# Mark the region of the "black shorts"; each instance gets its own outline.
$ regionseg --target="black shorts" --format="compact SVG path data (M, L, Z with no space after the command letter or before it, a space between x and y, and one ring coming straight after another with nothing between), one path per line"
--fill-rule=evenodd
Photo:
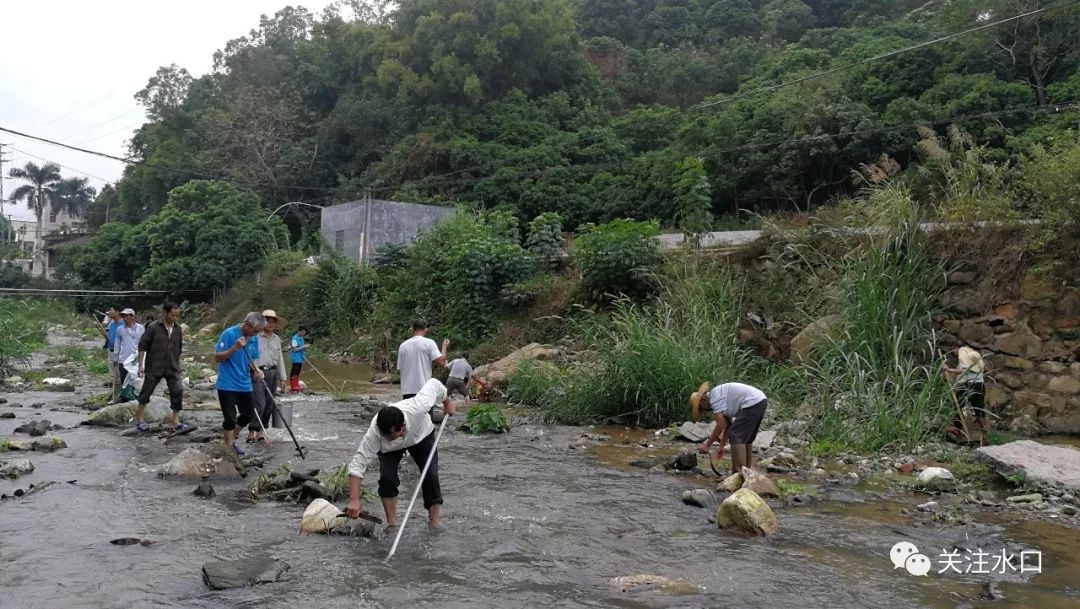
M752 444L756 438L768 404L767 400L763 400L755 404L744 408L734 417L734 422L728 419L728 431L727 436L731 446L747 444Z
M255 416L253 393L249 392L228 391L218 389L219 404L223 414L222 428L226 431L230 431L238 427L243 427L252 421Z

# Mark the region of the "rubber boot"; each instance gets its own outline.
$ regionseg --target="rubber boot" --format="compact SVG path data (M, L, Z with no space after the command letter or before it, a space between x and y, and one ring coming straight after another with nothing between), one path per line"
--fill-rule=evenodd
M293 393L299 393L299 375L291 375L290 378L290 388Z

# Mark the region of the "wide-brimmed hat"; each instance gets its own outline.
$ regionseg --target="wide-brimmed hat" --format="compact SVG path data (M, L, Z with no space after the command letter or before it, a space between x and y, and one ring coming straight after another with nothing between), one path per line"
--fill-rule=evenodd
M275 311L271 309L267 309L262 312L262 315L269 320L270 318L277 320L277 327L279 328L283 327L287 324L287 320L283 317L279 316Z
M985 368L985 362L982 357L981 353L974 349L965 346L958 349L958 361L961 369L977 373L982 373Z
M697 391L692 393L689 400L692 411L692 417L695 422L699 420L701 408L701 402L710 389L710 384L707 382L703 382L699 387Z

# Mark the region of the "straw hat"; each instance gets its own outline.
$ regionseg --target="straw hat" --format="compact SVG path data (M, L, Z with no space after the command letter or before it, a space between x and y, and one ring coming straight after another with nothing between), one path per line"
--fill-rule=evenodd
M974 373L982 373L985 368L985 363L980 353L974 349L965 346L960 348L958 352L958 361L961 369L968 370Z
M281 328L287 325L287 320L283 317L277 315L275 311L271 309L267 309L262 312L263 316L268 319L273 318L277 320L276 328Z
M708 382L704 382L699 387L697 391L691 394L689 401L692 411L692 415L694 422L698 421L700 417L701 403L702 399L708 392L710 388L710 384Z

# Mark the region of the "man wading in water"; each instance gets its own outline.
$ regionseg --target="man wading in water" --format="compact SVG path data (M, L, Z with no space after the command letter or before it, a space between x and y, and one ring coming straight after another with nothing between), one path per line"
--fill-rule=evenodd
M400 372L400 385L403 399L408 399L416 395L420 389L432 376L432 363L438 366L445 366L447 361L447 350L450 344L448 339L443 341L441 353L434 341L426 337L428 330L428 323L421 319L412 323L413 336L405 341L399 346L397 367Z
M285 388L284 374L285 370L280 337L274 332L285 325L285 320L278 317L275 311L270 309L262 311L266 322L265 328L257 337L257 345L258 357L252 359L264 376L265 388L253 378L253 401L258 420L253 419L249 425L247 443L253 443L261 439L261 429L270 426L272 408L267 397L267 388L276 397L279 383L282 393ZM262 420L262 427L258 424Z
M448 397L446 387L436 379L429 379L415 396L382 408L371 423L349 465L349 503L346 514L353 519L363 512L360 497L361 484L367 467L377 456L380 467L378 493L382 500L387 526L396 526L396 499L400 482L397 470L406 449L422 472L430 452L435 451L428 471L421 483L424 505L429 513L429 527L439 528L442 498L438 474L438 456L435 444L435 428L428 413L433 407L441 402L446 416L452 415L455 409Z
M704 383L689 397L694 421L698 421L703 410L710 409L714 414L716 425L711 435L699 448L699 452L707 454L712 444L717 442L720 447L719 458L723 458L723 448L728 438L731 444L733 472L740 473L742 467L752 468L752 448L768 404L765 394L755 387L738 383L724 383L709 390L709 383Z
M180 306L173 303L165 303L162 318L147 325L138 345L139 357L138 376L145 379L138 397L138 406L136 414L137 426L140 431L146 431L148 427L144 420L144 410L160 381L165 378L170 396L171 423L175 431L182 431L188 426L179 424L179 414L182 408L183 389L180 376L181 372L180 363L183 341L182 330L177 322L180 315Z
M234 444L236 426L243 427L253 420L255 416L253 396L253 377L256 383L264 379L263 372L249 363L248 354L253 362L258 359L258 340L250 340L265 329L267 321L263 315L256 313L249 313L243 323L231 326L222 333L216 345L215 361L219 363L216 387L223 416L224 441L227 446L231 446L237 455L244 455L245 451ZM247 355L241 351L247 349Z

